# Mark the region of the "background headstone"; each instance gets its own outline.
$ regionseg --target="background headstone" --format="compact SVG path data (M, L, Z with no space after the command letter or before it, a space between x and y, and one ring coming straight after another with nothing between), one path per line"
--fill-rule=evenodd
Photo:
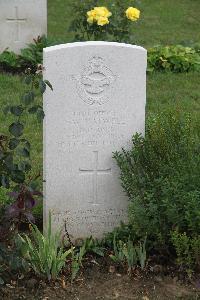
M19 53L21 49L26 47L29 43L33 42L33 39L44 34L47 35L47 0L0 0L0 52L4 51L7 48L15 52L15 53Z
M103 42L85 42L54 46L44 49L44 78L49 80L53 86L53 91L46 91L44 98L45 119L44 124L44 171L45 189L44 222L47 221L49 209L52 213L54 226L64 228L64 223L73 240L93 235L94 237L101 238L105 232L109 232L123 221L127 221L127 208L128 200L121 188L119 177L119 170L111 155L113 151L119 150L123 147L129 147L132 136L135 132L144 133L145 123L146 79L146 50L141 47L123 44Z

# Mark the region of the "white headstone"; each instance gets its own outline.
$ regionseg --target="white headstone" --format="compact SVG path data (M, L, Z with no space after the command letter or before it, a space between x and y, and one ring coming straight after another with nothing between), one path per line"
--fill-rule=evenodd
M15 52L15 53L19 53L21 49L27 47L27 44L33 42L33 39L45 34L47 34L47 0L0 0L0 52L4 51L6 48Z
M54 46L44 49L44 78L50 81L54 90L45 92L44 101L45 118L44 123L44 170L45 190L44 219L46 223L50 209L52 213L54 226L64 228L65 223L68 232L74 240L92 235L100 239L104 233L111 231L123 221L127 221L127 208L128 200L121 187L119 177L119 170L112 156L113 151L119 150L123 147L129 147L132 135L137 132L144 133L145 123L146 79L146 50L141 47L117 43L101 42L84 42Z

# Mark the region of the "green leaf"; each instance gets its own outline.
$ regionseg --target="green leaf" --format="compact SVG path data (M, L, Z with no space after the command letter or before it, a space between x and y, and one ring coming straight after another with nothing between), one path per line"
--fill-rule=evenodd
M3 174L3 175L0 176L0 182L3 187L8 188L9 188L10 184L9 186L9 180L8 176L7 176Z
M22 106L12 106L10 107L10 111L13 115L20 116L22 114L23 110L24 110Z
M14 122L16 123L12 123L9 127L9 131L13 136L18 137L22 135L23 133L24 125L19 122Z
M9 148L10 150L14 150L18 145L20 142L21 141L15 138L11 138L13 139L10 139L9 144Z
M97 247L96 247L92 249L94 253L96 253L98 255L103 257L104 255L104 254L103 250Z
M13 162L13 156L10 152L5 158L5 164L8 170L11 170L9 171L13 170L14 167Z
M25 105L29 105L34 101L35 95L33 91L31 91L27 93L22 97L22 101L23 101Z
M32 181L29 186L32 191L34 191L38 189L39 189L38 182L36 181Z
M29 150L25 149L27 148L23 148L21 149L20 150L20 154L25 157L30 157L30 153Z
M37 90L39 87L39 81L38 80L34 82L34 86Z
M12 181L14 181L16 183L23 183L25 179L25 175L23 171L19 170L15 170L11 172L11 177Z
M51 84L48 80L44 80L44 82L53 92L53 88Z
M31 166L28 162L24 161L21 161L18 165L19 170L22 171L26 172L31 170Z
M24 78L24 82L28 85L31 83L33 75L28 75Z
M40 92L43 94L44 93L46 89L46 85L44 81L42 80L40 80L39 83Z
M28 109L28 111L31 115L32 114L36 113L39 107L38 105L36 106L34 106Z
M31 146L29 141L25 139L24 139L19 140L23 143L24 143L24 147L28 150L30 151Z
M42 122L45 116L44 111L41 109L39 109L37 113L37 118L39 122Z

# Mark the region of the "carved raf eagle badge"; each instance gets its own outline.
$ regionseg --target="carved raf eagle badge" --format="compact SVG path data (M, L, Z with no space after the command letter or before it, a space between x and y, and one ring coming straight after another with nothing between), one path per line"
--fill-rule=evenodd
M115 77L112 72L106 65L104 61L101 57L91 57L93 58L89 60L87 65L83 70L82 74L72 77L76 80L77 86L77 91L82 100L89 105L97 104L101 105L105 103L109 100L107 95L109 88L115 80Z

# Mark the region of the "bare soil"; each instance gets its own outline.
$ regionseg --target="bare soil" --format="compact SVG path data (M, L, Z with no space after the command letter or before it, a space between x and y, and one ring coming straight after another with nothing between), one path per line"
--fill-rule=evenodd
M200 299L200 284L198 280L188 283L182 283L177 276L174 277L162 275L162 272L150 272L143 274L136 269L131 276L119 271L113 266L104 266L95 261L88 266L87 266L77 279L72 285L70 280L63 276L56 282L51 284L32 277L27 279L20 279L0 288L0 299L13 300L23 299L34 300L56 300L60 299L79 300L104 300L112 300L116 299L121 300L127 300L131 299L142 300L158 300L185 299L191 300L194 299Z

